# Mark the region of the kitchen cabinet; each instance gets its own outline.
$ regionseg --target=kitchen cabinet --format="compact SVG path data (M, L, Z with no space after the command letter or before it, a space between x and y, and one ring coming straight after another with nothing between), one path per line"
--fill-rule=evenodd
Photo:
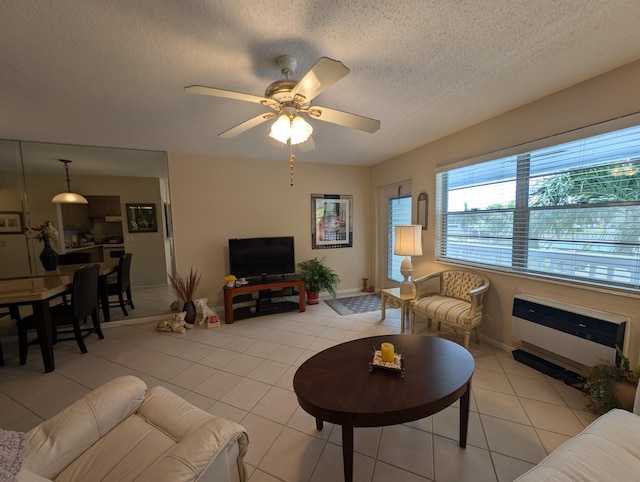
M87 196L87 200L89 201L89 209L91 217L121 216L120 196Z
M93 223L90 217L89 205L83 204L61 204L60 206L64 229L89 230L93 228Z

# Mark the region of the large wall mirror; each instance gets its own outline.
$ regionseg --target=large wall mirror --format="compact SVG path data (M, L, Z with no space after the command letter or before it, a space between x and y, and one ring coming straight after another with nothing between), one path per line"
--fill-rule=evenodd
M0 140L0 267L0 278L9 278L37 276L46 271L38 257L44 246L30 228L51 220L60 236L51 244L59 254L61 263L70 263L79 260L101 261L116 258L122 252L133 252L131 277L133 285L138 287L167 285L167 275L172 273L173 259L173 242L165 221L170 204L168 182L168 166L166 152L69 145L8 140ZM130 232L127 225L126 204L153 205L158 217L157 231ZM65 166L59 159L68 160L71 190L84 196L89 201L89 205L65 204L54 204L50 201L54 195L67 190Z

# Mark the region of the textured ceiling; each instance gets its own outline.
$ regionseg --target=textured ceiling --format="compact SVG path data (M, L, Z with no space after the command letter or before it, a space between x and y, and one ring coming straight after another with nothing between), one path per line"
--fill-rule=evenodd
M381 119L382 128L373 135L311 119L316 150L297 154L296 160L369 166L640 58L639 0L403 0L317 0L278 2L254 0L1 0L0 5L0 138L282 160L288 158L288 148L267 137L270 121L232 139L219 139L216 135L266 110L257 104L185 93L184 86L198 84L261 95L272 81L282 78L274 59L286 53L298 59L297 79L301 77L322 55L342 61L352 72L314 100L314 104Z

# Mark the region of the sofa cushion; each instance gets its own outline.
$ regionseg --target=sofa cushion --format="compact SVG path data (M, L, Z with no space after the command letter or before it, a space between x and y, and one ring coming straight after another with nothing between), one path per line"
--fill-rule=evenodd
M99 440L65 469L55 480L60 481L89 480L111 481L132 480L139 481L178 480L182 481L195 480L201 475L230 441L246 435L241 426L220 417L213 416L189 403L160 385L150 389L144 401L136 412Z
M451 323L458 323L463 320L468 323L471 311L471 303L455 298L446 297L438 295L428 295L425 297L421 298L413 303L413 309L417 312L431 318ZM483 315L479 312L476 317L479 318Z
M544 481L592 481L615 480L616 482L637 481L640 473L640 417L625 411L616 409L600 417L582 432L559 447L538 465L516 480L521 482Z

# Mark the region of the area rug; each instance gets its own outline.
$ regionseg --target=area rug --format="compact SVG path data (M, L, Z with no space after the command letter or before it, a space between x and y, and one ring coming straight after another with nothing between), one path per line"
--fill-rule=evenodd
M381 302L379 294L368 294L366 295L362 295L344 298L324 300L334 311L341 315L346 315L376 311L381 310Z

